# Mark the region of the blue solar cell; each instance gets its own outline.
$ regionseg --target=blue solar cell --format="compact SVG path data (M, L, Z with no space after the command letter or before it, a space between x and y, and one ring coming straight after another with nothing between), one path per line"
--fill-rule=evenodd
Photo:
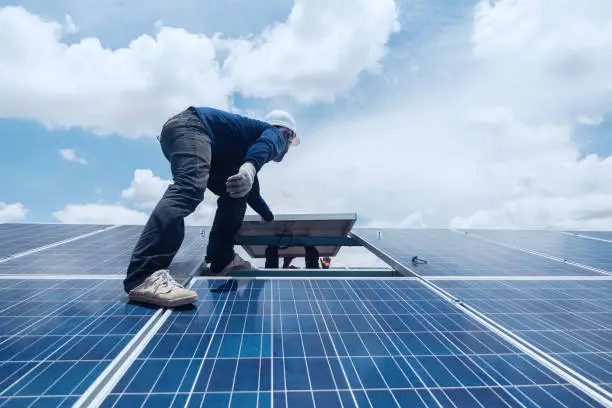
M13 259L0 263L0 274L56 274L60 275L87 274L121 275L125 273L133 249L141 233L142 226L120 226L120 227L21 257ZM207 237L202 235L199 227L187 227L183 244L171 266L173 276L177 279L184 279L191 275L194 270L203 260L206 247Z
M532 276L553 275L557 276L574 275L604 275L602 274L523 252L467 237L462 234L446 230L394 229L360 229L353 229L353 233L417 274L424 276L507 276L511 275ZM414 264L411 259L415 256L428 262ZM380 240L378 235L381 231Z
M497 406L562 407L601 406L571 385L498 337L460 311L453 305L414 280L251 280L233 281L196 279L193 287L200 295L199 307L173 312L106 398L102 407L125 407L159 404L170 407L231 406L251 407L338 406L350 407L359 406L450 406L454 403L456 407Z
M612 271L612 243L583 238L550 231L495 230L469 230L468 235L477 235L495 241L531 250L596 268Z
M71 406L150 318L156 309L126 303L121 279L107 280L90 279L60 280L56 279L34 280L0 279L0 369L0 406L28 406L36 401L35 406Z
M0 224L0 259L40 247L71 238L108 227L109 226L97 225L47 224L28 224L9 223L5 224Z
M595 383L609 388L612 383L612 280L523 280L519 281L509 280L482 281L470 280L461 281L437 280L434 283L489 317Z

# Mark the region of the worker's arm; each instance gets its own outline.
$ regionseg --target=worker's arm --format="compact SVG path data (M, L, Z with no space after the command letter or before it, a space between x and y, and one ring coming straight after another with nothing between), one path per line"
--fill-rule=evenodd
M261 135L250 147L245 156L243 163L240 167L238 173L228 178L226 185L226 190L232 198L238 198L246 196L251 189L256 175L263 166L263 165L271 160L281 160L287 149L287 140L279 129L274 127L268 127Z
M259 182L257 177L255 177L253 186L247 197L247 204L265 220L269 222L274 220L274 216L267 204L261 196L260 191Z
M268 161L281 158L287 149L287 140L279 129L274 127L268 127L261 135L250 147L245 156L244 162L253 164L257 173Z

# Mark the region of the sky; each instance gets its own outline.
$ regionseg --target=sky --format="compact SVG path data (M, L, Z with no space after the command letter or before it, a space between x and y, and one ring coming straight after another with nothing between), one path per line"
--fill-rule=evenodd
M612 229L612 116L612 2L607 0L559 1L533 0L293 0L161 1L28 0L19 2L0 0L0 135L5 145L0 151L0 222L144 223L172 176L155 137L168 117L190 105L211 106L261 118L272 108L286 109L295 116L302 143L290 151L282 163L268 163L260 173L262 193L274 213L358 213L358 225L386 227ZM191 224L211 224L217 198L208 191L204 201L186 221Z

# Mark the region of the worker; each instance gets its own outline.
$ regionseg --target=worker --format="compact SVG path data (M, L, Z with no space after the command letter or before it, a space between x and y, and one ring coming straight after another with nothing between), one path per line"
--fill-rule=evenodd
M234 250L234 237L242 225L247 203L265 213L267 207L259 195L257 174L268 161L281 162L290 148L300 144L295 121L289 113L281 110L272 110L262 121L208 107L195 107L191 106L167 120L163 126L159 139L163 154L170 164L173 180L153 210L132 253L124 281L124 289L130 299L160 306L173 307L189 304L198 300L197 294L176 282L168 269L184 239L184 218L191 214L202 201L207 188L219 196L205 257L210 263L210 274L223 276L234 270L252 269L250 262L243 260Z

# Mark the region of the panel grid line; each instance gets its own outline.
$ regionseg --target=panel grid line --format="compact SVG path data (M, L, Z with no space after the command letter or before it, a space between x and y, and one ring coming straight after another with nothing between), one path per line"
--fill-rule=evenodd
M432 324L430 320L426 318L417 310L411 307L415 313L419 316L423 317L425 322L430 325L436 334L437 334L438 329ZM403 297L397 293L386 283L384 283L387 287L388 291L392 292L395 295L399 297L397 298L403 299ZM499 382L489 375L488 375L491 380L501 387L501 383L500 385ZM475 376L476 374L471 368L466 366L467 369L471 371ZM448 339L444 332L440 332L440 335ZM475 361L471 360L475 365L479 365ZM442 363L438 357L438 361L442 364ZM518 403L522 405L519 401L515 401ZM462 385L465 390L465 387L462 383ZM433 316L430 313L429 316ZM426 344L425 347L429 347ZM483 405L478 402L481 406ZM458 382L460 382L458 378ZM487 407L482 407L485 408Z
M117 228L118 225L107 226L99 225L77 225L60 224L51 227L54 231L49 231L50 235L49 239L43 239L41 242L39 237L39 243L47 242L46 244L36 246L32 247L32 238L31 233L17 241L17 252L10 253L6 248L2 251L3 256L0 256L0 263L41 251L104 232L110 229ZM0 236L9 232L13 232L9 229L14 229L21 230L25 229L29 231L19 231L33 233L31 226L20 224L5 224L0 229ZM74 235L68 234L65 230L68 226L72 229L79 230L87 230L96 229L80 234ZM40 232L41 227L36 227L37 231ZM65 231L56 231L61 228ZM12 241L15 242L15 236Z
M187 399L185 406L188 406L195 389L197 382L197 380L201 374L204 364L208 355L216 333L217 333L218 327L228 302L230 296L227 296L224 301L222 309L219 316L219 320L217 320L215 327L211 335L211 338L208 344L205 352L199 367ZM211 375L207 381L206 390L207 392L212 376L212 372L214 369L214 364L216 362L216 358L213 363L213 367L211 370ZM202 404L205 402L202 400ZM223 338L224 333L221 337Z
M361 302L364 308L367 312L372 318L372 321L377 323L379 327L380 331L381 330L383 329L378 322L378 321L369 310L363 303L363 300L357 294L353 288L349 285L347 285L348 287L352 289L355 294L357 295L356 298L357 299ZM431 397L435 400L437 404L441 406L440 402L438 400L434 394L430 392ZM386 335L387 339L390 342L387 344L394 344L392 339L391 339L389 335ZM409 367L416 373L416 372L412 367L410 363L404 358L404 360ZM424 383L422 379L418 373L417 374L418 380ZM401 406L397 400L394 395L394 400L398 406ZM378 338L380 339L380 337L378 333L382 333L379 331L375 331ZM431 352L425 343L424 346ZM411 330L409 331L413 334L415 333ZM385 346L387 349L386 344L388 343L382 343L386 345ZM401 366L400 368L398 364L398 369L399 367L401 371ZM380 372L377 366L377 370ZM405 377L405 373L402 372ZM412 353L410 354L414 357ZM410 380L406 377L408 381ZM423 399L420 396L421 400ZM372 358L371 355L370 358ZM397 366L397 361L396 364ZM388 388L388 383L387 386Z
M501 384L491 376L487 374L497 385L501 387ZM396 291L391 288L388 289L393 292L401 298L403 298L404 297L400 294L396 293ZM471 358L473 356L468 356L469 359L477 366L478 366L478 363ZM517 400L511 394L510 396L518 403L522 405L520 406L524 406L521 402ZM441 336L446 337L445 333L443 332L442 331ZM427 319L423 319L429 324L430 324L429 320ZM467 367L470 371L474 372L473 371L471 368ZM503 378L503 374L502 373L498 373L502 376ZM550 395L545 389L544 392L545 392ZM539 368L537 367L533 367L535 368L539 370ZM492 367L487 364L489 367L494 368ZM555 397L551 395L551 397L553 397L554 398Z
M334 341L333 340L333 336L331 336L331 332L327 323L327 320L323 318L322 320L326 330L329 336L330 343L334 350L334 353L338 361L338 363L343 374L344 379L351 394L352 399L356 407L360 406L359 405L354 394L354 391L345 369L340 358L340 354ZM309 279L308 283L312 291L315 302L322 316L324 316L323 310L315 292L313 284L314 281L310 280ZM358 380L364 390L365 388L360 378L358 376ZM367 401L371 406L371 402L368 395L366 394ZM352 367L353 365L353 370L356 370L352 361L351 362ZM339 338L344 344L342 337ZM345 349L347 347L344 345Z
M456 230L451 230L456 233L462 235L498 246L515 250L543 258L555 261L561 264L574 266L578 268L606 275L612 276L612 272L608 270L591 266L564 258L548 254L543 252L530 249L524 247L490 239L478 234L472 233L467 234Z
M612 403L608 392L602 388L588 380L583 376L568 367L533 345L520 337L516 335L502 325L492 320L468 304L462 301L452 302L474 318L481 322L522 350L533 357L543 365L557 373L595 399L606 405ZM432 290L451 299L455 298L450 293L436 285L423 279L421 282Z

